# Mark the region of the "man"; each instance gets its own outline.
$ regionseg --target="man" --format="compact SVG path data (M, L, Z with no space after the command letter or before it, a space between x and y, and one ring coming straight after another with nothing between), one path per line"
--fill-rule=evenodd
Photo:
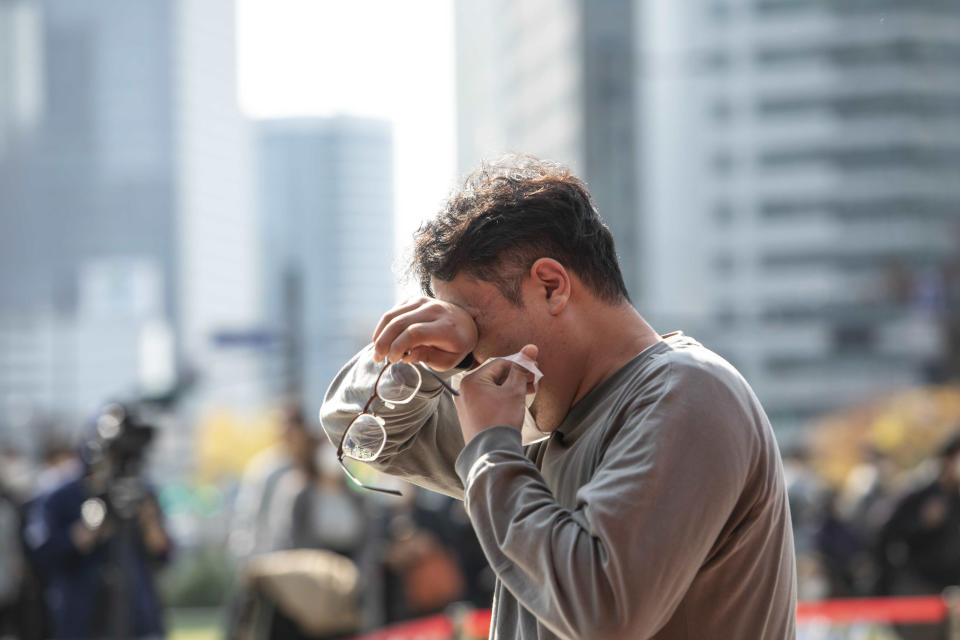
M630 304L610 234L598 216L584 184L558 165L523 156L506 158L471 175L438 216L416 233L413 267L428 297L408 301L386 312L375 332L373 343L352 359L330 386L321 416L334 444L362 409L382 418L388 439L373 466L429 488L462 498L496 578L493 638L776 639L794 637L796 596L793 544L782 467L771 427L750 387L729 364L680 332L659 337ZM469 366L455 401L431 376L424 376L418 394L404 405L369 399L384 362L409 361L441 372ZM522 350L544 373L529 411L547 439L525 446L521 437L526 395L534 390L527 370L500 358Z

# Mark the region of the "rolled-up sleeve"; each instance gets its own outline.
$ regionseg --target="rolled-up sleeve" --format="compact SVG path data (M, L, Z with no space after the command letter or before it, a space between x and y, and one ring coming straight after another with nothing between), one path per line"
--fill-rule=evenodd
M376 398L369 410L385 420L387 442L381 454L370 465L382 472L402 478L420 486L458 498L463 498L463 487L454 467L454 463L464 444L452 398L432 376L424 374L421 389L409 403L398 405L389 405ZM321 423L333 445L337 446L343 433L371 396L376 379L384 365L373 360L373 347L369 344L343 367L328 389L320 414Z

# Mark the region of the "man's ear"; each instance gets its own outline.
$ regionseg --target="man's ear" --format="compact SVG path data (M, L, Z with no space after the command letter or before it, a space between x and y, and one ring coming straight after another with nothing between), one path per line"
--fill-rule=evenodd
M543 292L549 312L555 315L561 312L566 306L571 294L571 276L562 264L551 258L540 258L531 266L530 275L532 281L539 291Z

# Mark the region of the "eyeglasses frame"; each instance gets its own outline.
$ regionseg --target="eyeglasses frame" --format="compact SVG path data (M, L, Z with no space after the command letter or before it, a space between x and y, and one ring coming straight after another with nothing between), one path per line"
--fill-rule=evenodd
M337 450L337 461L346 475L360 488L389 495L402 496L401 492L397 490L367 485L354 476L343 461L344 455L343 446L348 432L355 422L363 415L369 415L376 419L384 433L384 442L377 454L367 461L357 460L359 462L371 462L378 457L386 443L386 431L381 417L377 416L369 411L371 405L378 396L378 386L381 379L387 369L395 364L387 361L378 375L373 387L373 391L363 408L350 422L341 435ZM449 385L449 383L428 367L419 367L418 372L425 371L433 377L448 391L455 396L459 396L458 392ZM392 403L384 399L383 401L392 404L404 404L402 403ZM419 384L414 394L420 389ZM420 384L422 386L422 372Z

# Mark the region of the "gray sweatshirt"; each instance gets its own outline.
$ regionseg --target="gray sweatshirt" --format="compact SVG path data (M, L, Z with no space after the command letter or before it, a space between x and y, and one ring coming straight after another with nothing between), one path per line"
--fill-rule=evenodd
M524 447L518 430L502 425L485 430L464 447L452 398L428 375L413 402L390 409L377 399L370 410L387 420L388 443L373 466L428 488L465 499L469 516L497 579L492 638L669 639L777 640L795 637L796 577L792 533L780 459L771 426L750 387L733 367L689 337L676 332L640 354L578 401L549 439ZM379 368L368 346L345 366L329 389L320 417L334 443L368 398Z

